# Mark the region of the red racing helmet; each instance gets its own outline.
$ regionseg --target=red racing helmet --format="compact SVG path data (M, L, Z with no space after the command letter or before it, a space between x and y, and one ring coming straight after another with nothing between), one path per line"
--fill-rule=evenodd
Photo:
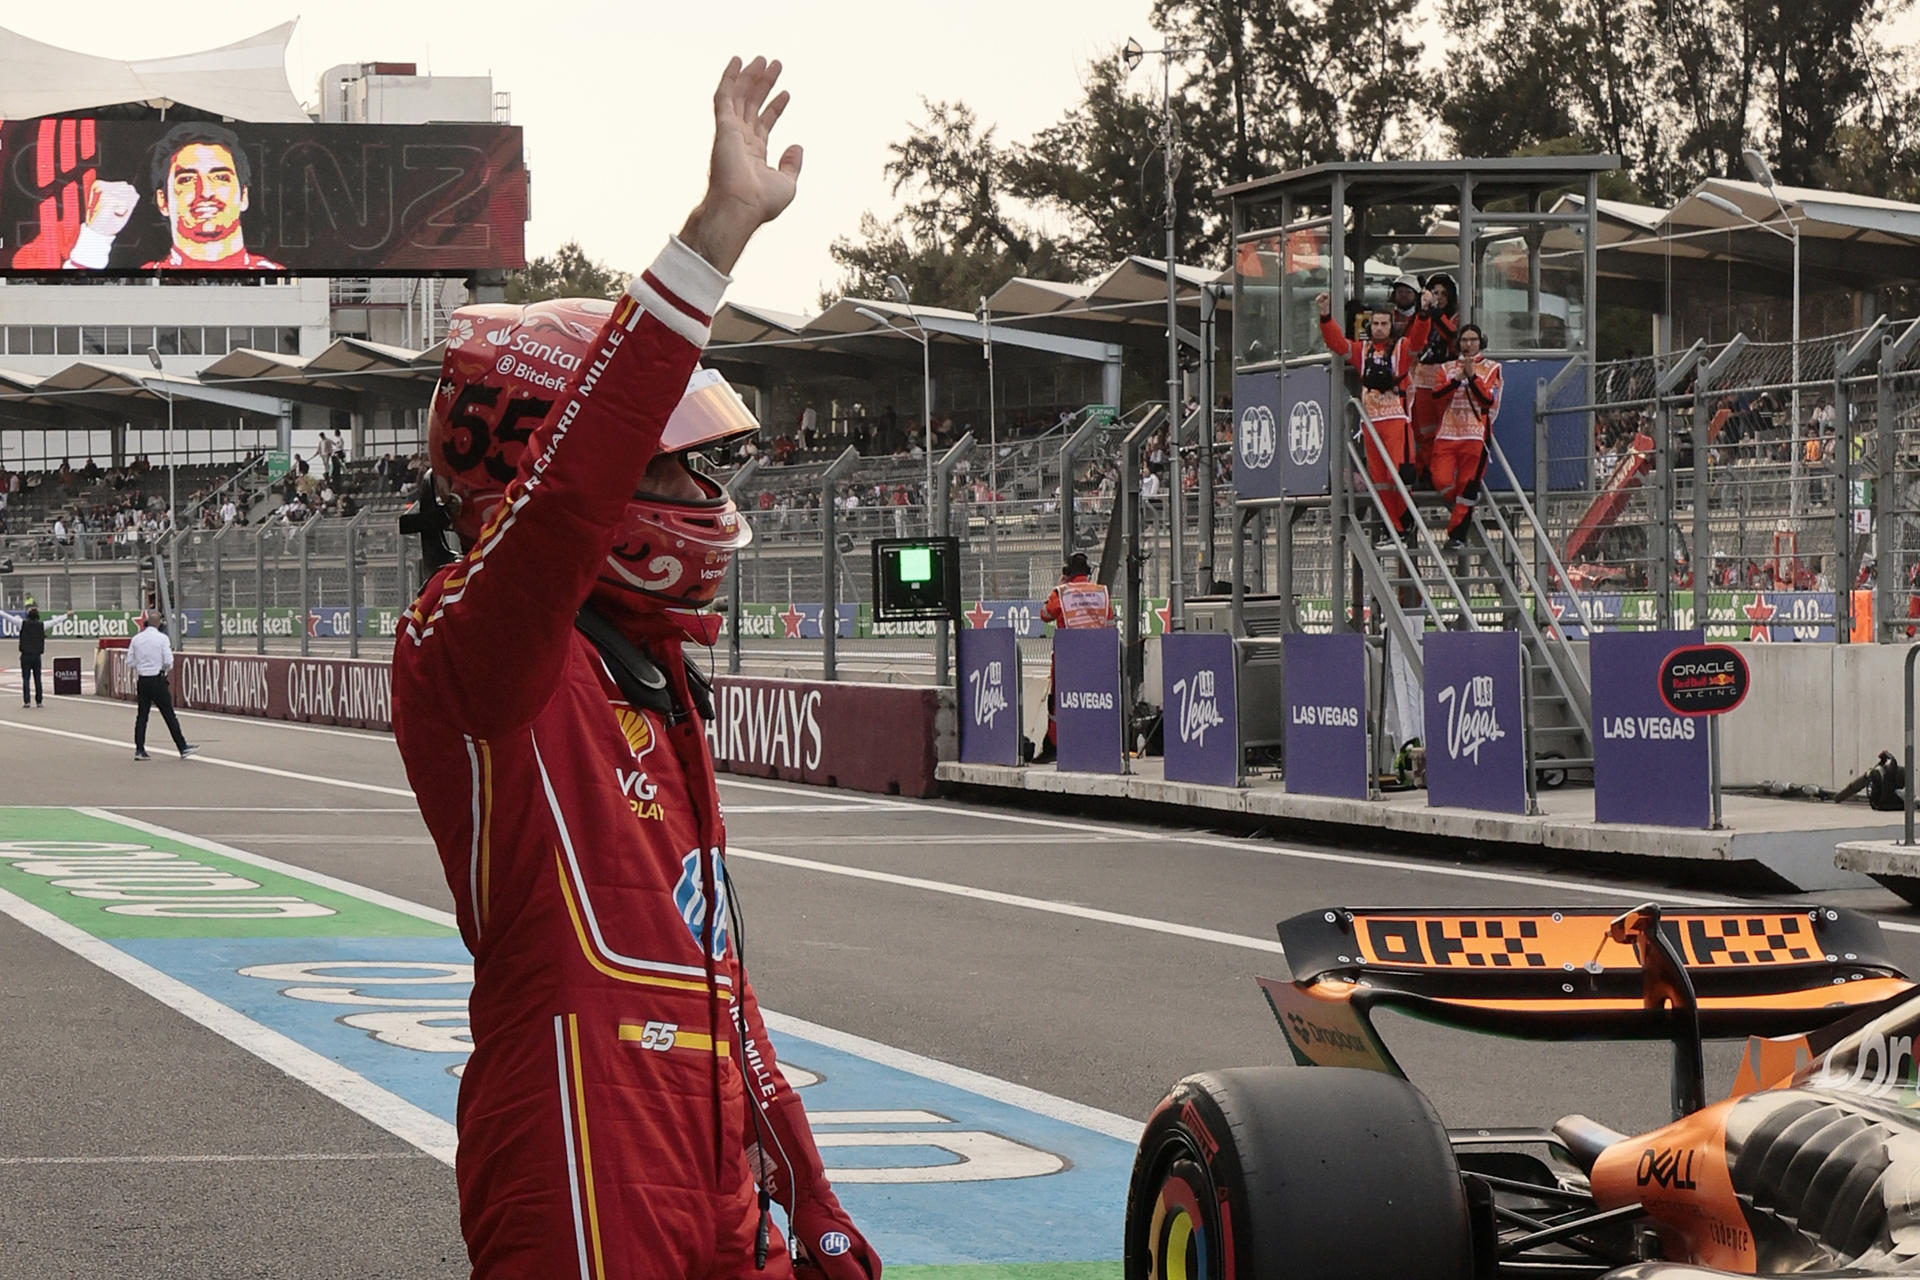
M600 299L559 299L526 305L480 304L458 308L449 322L445 353L429 416L428 449L431 469L448 502L453 530L471 547L518 471L533 433L568 397L614 304ZM687 464L688 451L752 434L759 425L723 376L711 369L697 368L664 430L659 453L677 459L700 498L636 491L619 527L599 581L611 588L643 594L669 606L698 608L713 602L734 553L751 543L752 531L720 484Z

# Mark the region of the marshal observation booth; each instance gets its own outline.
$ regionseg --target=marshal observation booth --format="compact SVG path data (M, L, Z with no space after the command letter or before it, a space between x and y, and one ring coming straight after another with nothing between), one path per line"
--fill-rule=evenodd
M1588 680L1555 623L1544 586L1562 580L1535 517L1548 490L1588 483L1577 464L1558 475L1548 459L1583 457L1585 448L1555 448L1556 434L1587 431L1585 414L1535 414L1536 405L1581 404L1595 353L1596 206L1598 177L1619 164L1613 156L1325 164L1228 187L1235 265L1233 379L1235 512L1228 599L1190 607L1190 628L1230 630L1241 645L1245 745L1279 744L1286 700L1280 696L1281 636L1306 632L1368 635L1373 739L1398 741L1391 689L1422 684L1422 637L1436 631L1517 630L1543 725L1539 752L1577 770L1590 764ZM1484 487L1465 555L1442 552L1446 521L1425 481L1394 481L1421 521L1411 538L1388 533L1379 495L1368 486L1357 380L1322 340L1315 298L1324 291L1349 338L1363 333L1368 312L1390 306L1393 281L1407 274L1427 283L1440 273L1452 278L1460 323L1477 322L1505 376L1505 397L1491 428Z

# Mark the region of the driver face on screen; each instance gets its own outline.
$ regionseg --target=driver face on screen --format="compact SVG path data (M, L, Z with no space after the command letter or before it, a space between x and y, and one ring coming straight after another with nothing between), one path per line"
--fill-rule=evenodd
M171 224L175 248L188 259L225 257L239 247L241 214L248 208L248 189L240 184L233 155L224 145L194 142L178 150L170 160L166 184L155 193L156 205Z

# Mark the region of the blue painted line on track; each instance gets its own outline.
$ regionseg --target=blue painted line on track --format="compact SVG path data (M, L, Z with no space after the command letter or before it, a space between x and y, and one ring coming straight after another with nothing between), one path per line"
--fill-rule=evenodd
M819 1078L800 1086L838 1194L889 1263L897 1265L1106 1261L1118 1258L1132 1146L1116 1138L791 1034L775 1034L775 1050L782 1063ZM120 949L449 1122L454 1121L459 1065L464 1064L468 954L457 936L438 938L151 939L116 941ZM846 1112L918 1112L923 1116L834 1118ZM283 966L253 977L242 972L262 966Z

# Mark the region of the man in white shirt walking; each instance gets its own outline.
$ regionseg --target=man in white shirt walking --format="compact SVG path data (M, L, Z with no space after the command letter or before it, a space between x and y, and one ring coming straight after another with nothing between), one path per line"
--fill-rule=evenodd
M168 637L155 618L149 615L141 619L141 629L129 644L128 661L136 673L138 701L135 728L135 761L151 759L145 748L146 732L150 711L157 706L182 759L196 753L198 747L185 741L172 704L168 674L173 664L173 655Z

